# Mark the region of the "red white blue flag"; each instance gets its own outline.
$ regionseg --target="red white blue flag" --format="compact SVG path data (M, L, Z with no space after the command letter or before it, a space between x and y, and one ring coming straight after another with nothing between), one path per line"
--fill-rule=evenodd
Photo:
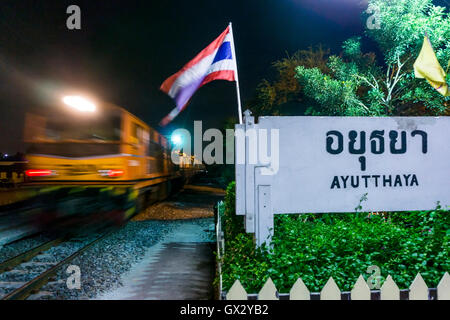
M230 26L228 26L224 32L179 71L164 81L160 88L164 92L168 94L175 102L176 106L160 123L161 126L165 126L176 117L179 113L185 109L189 101L198 88L214 80L219 80L236 81L237 76L236 60L234 54L234 49L233 38Z

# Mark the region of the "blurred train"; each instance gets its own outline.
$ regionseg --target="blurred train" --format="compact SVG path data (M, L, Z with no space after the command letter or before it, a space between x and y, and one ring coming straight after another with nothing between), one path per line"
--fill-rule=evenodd
M61 101L60 105L44 108L37 114L26 114L24 134L27 160L24 187L35 189L46 204L52 206L57 215L81 212L113 211L120 212L120 219L126 219L135 214L151 203L165 198L180 188L197 174L205 171L205 166L196 159L172 149L167 139L140 119L124 109L109 103L95 103L95 110L71 108ZM181 160L177 165L172 162L171 155L175 151Z

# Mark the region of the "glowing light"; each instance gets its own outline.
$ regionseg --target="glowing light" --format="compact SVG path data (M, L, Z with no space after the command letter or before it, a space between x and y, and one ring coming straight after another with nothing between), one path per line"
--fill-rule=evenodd
M109 170L108 172L108 176L111 177L118 177L123 175L124 171L122 170Z
M96 109L96 105L90 101L80 96L66 96L63 98L63 102L67 105L76 109L82 112L94 112Z
M38 170L34 169L32 170L26 170L25 172L26 176L30 177L34 177L49 176L53 174L53 171L51 170Z
M175 134L171 136L171 140L174 145L180 145L182 142L182 138L179 134Z
M118 169L110 169L108 170L98 170L99 174L104 177L119 177L123 175L124 174L124 170Z

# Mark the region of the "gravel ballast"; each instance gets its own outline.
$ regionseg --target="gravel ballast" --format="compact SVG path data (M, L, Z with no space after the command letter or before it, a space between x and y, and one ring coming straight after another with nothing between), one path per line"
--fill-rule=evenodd
M5 261L17 255L40 245L52 239L50 238L51 237L41 234L30 238L24 239L8 244L4 246L0 246L0 263Z
M81 289L68 289L66 282L70 274L66 273L68 265L61 269L55 280L44 286L40 291L47 292L51 292L51 295L39 295L34 298L41 299L92 299L101 294L107 291L113 290L121 285L121 275L125 273L136 263L142 259L149 248L160 241L175 228L181 224L192 223L199 224L205 228L205 236L208 234L212 242L214 231L208 232L212 222L212 218L207 219L197 219L166 221L132 221L114 233L97 243L80 256L73 260L71 264L79 267L81 272Z
M0 297L12 292L13 289L17 288L30 281L75 252L81 248L90 241L87 237L84 241L67 241L44 252L34 257L29 261L19 264L11 270L4 272L0 274ZM23 249L26 247L21 240L21 248L16 246L16 250ZM16 255L23 251L18 251L13 253ZM26 244L33 245L28 240ZM39 244L36 241L32 247ZM10 247L11 252L15 251Z

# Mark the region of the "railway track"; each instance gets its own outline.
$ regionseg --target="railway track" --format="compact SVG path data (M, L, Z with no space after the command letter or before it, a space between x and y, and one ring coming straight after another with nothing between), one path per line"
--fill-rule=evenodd
M41 288L51 281L62 268L91 247L117 230L116 228L105 232L84 244L78 249L76 249L65 257L56 261L46 261L46 256L50 249L55 248L71 241L81 241L78 239L69 239L59 238L44 243L5 261L0 264L0 300L26 300L30 295L38 293Z

